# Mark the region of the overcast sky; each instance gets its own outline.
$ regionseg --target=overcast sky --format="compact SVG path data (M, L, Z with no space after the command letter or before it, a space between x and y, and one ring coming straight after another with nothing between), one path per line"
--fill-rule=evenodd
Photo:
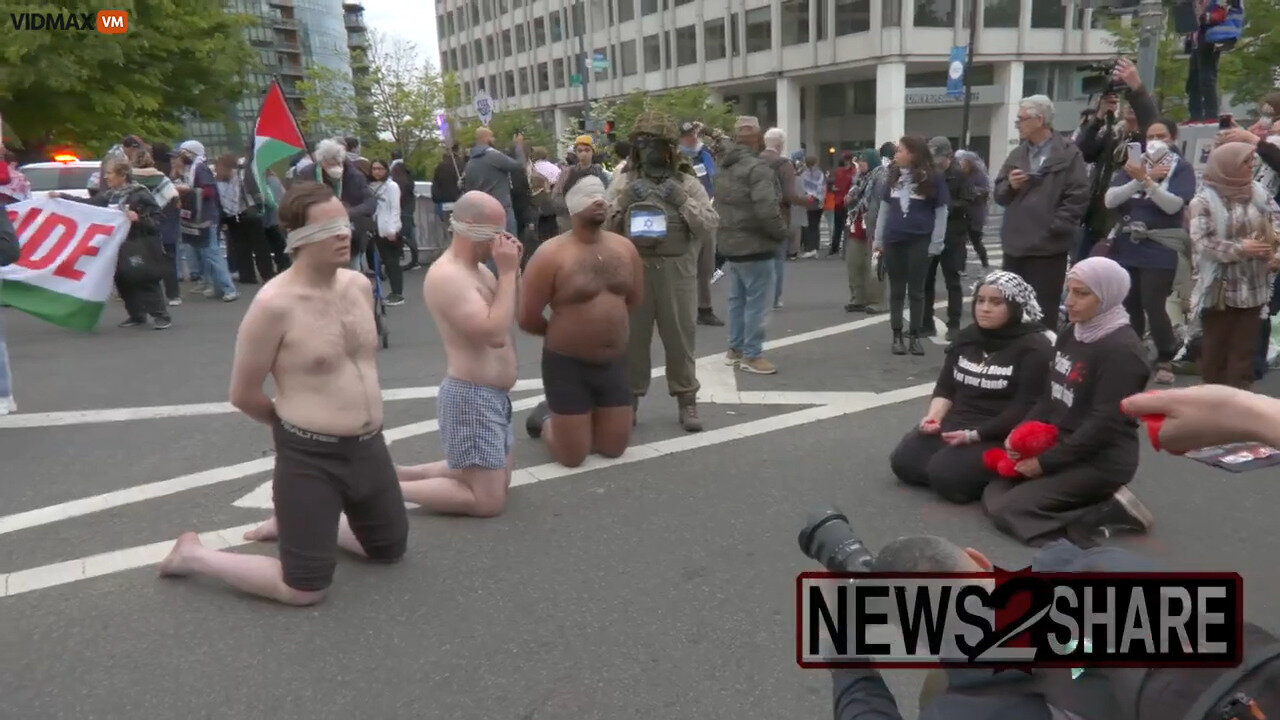
M400 37L412 41L418 46L420 57L429 61L438 71L440 62L435 10L435 2L431 0L363 0L365 24L371 29L390 36Z

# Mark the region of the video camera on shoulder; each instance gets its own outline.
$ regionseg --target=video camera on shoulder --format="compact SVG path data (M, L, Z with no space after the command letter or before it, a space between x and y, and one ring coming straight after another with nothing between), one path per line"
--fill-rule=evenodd
M1115 77L1116 61L1106 61L1077 66L1078 71L1091 73L1082 80L1082 92L1088 95L1118 95L1126 91L1128 86L1121 80Z

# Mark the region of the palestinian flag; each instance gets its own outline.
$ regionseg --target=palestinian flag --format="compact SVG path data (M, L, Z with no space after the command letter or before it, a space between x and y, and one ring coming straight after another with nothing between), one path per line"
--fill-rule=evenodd
M266 203L274 208L279 200L273 196L266 174L269 167L306 149L302 134L292 113L287 105L278 81L273 80L265 96L256 121L254 147L251 166L254 177Z

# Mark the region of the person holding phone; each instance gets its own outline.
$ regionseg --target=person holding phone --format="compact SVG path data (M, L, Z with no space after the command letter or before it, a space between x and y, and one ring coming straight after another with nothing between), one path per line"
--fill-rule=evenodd
M1134 142L1129 145L1130 162L1117 173L1105 197L1107 207L1115 211L1120 220L1109 253L1130 275L1130 290L1124 302L1135 330L1141 338L1149 325L1157 350L1155 382L1167 385L1173 383L1172 361L1180 346L1167 310L1167 300L1172 293L1182 258L1190 256L1190 239L1182 223L1185 208L1195 193L1196 180L1193 168L1174 153L1162 138L1176 139L1177 126L1171 121L1159 121L1149 127L1146 154Z
M1057 329L1058 313L1067 266L1067 256L1076 244L1079 226L1089 202L1089 183L1081 150L1053 130L1054 106L1048 96L1036 95L1020 101L1016 122L1022 142L1008 156L995 181L993 195L996 202L1005 208L1001 234L1005 270L1018 274L1035 289L1038 301L1044 312L1044 324L1051 330Z

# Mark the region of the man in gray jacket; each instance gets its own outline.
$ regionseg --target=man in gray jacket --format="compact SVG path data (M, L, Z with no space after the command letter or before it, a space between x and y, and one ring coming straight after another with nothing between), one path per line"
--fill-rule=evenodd
M776 288L775 260L779 251L790 239L790 232L782 215L782 195L774 170L747 145L726 143L713 183L719 220L717 239L720 252L725 258L726 279L729 283L728 319L729 345L726 362L744 371L759 374L775 374L776 366L761 355L765 330ZM739 141L753 139L744 135L744 128L736 130Z
M519 228L512 200L512 179L514 175L525 172L522 145L516 145L518 157L512 158L493 147L494 135L490 128L481 127L476 132L476 144L470 152L460 183L461 193L475 190L486 193L500 202L506 210L507 229L513 236L518 234Z
M1016 123L1022 143L1009 154L995 181L993 195L996 202L1005 208L1001 234L1004 270L1018 274L1031 285L1044 312L1044 324L1051 330L1057 330L1059 309L1069 253L1077 241L1079 225L1089 202L1089 181L1081 151L1067 139L1053 130L1054 105L1045 95L1035 95L1020 101Z

